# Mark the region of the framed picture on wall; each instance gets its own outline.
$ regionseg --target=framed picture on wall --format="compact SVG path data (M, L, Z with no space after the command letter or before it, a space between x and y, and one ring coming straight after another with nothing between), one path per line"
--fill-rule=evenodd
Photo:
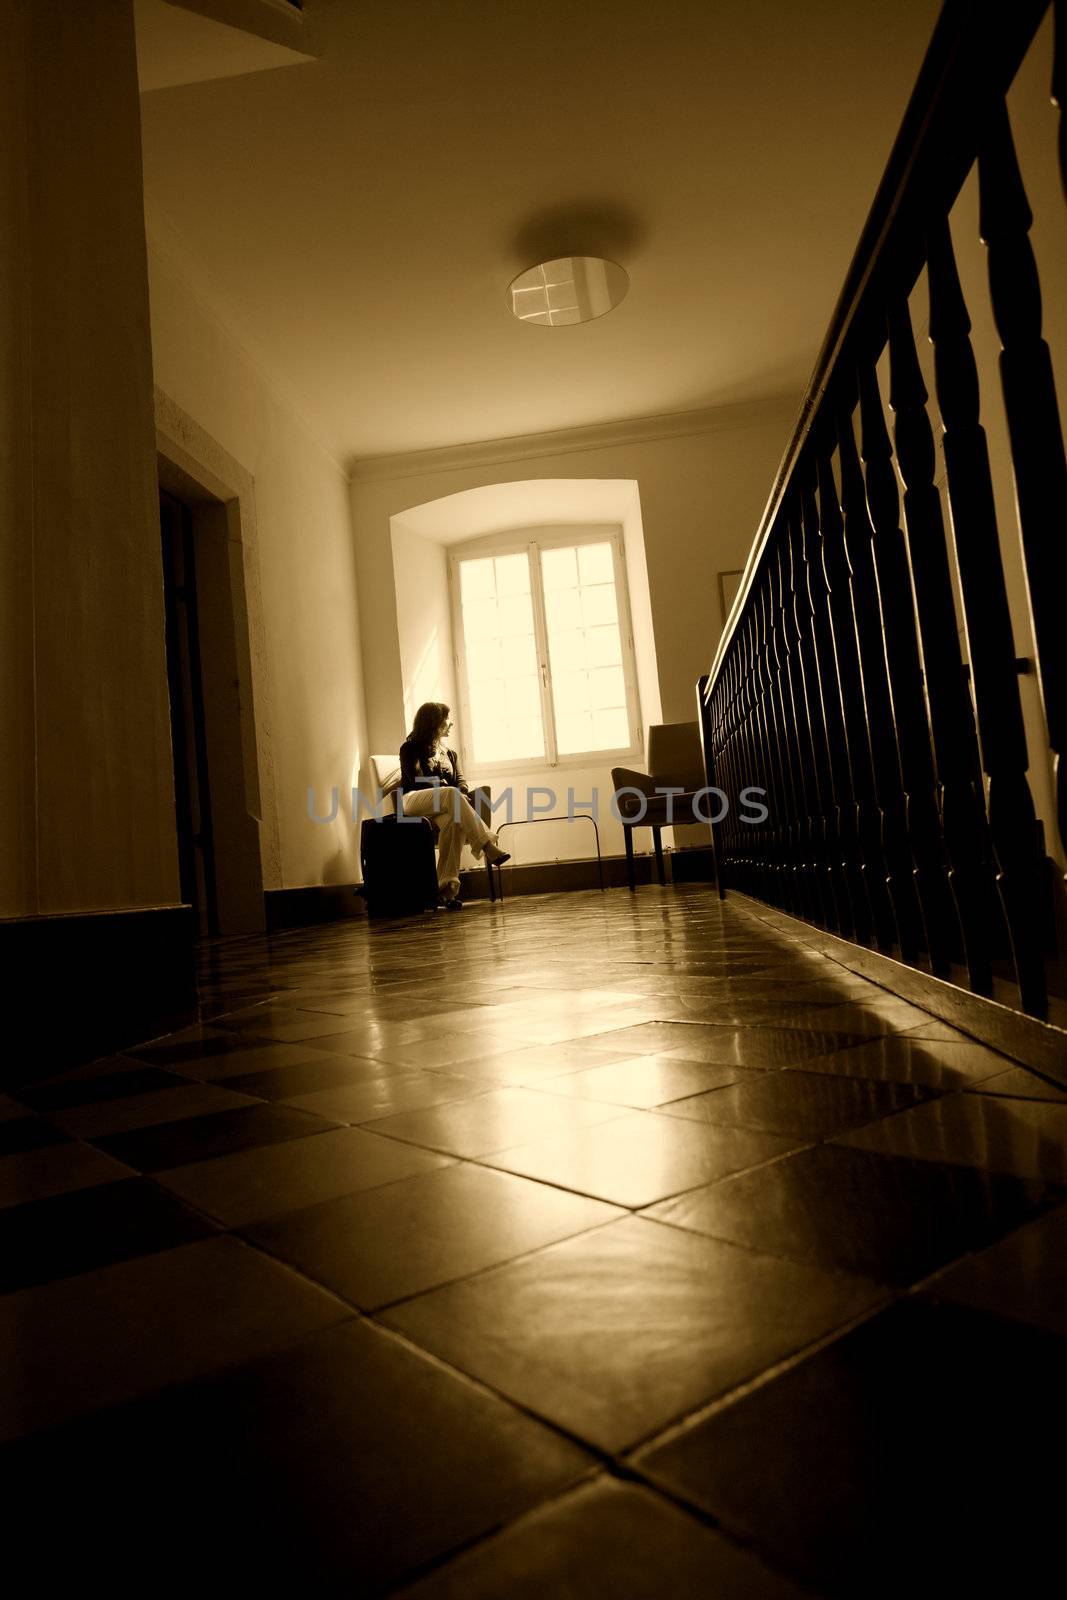
M721 571L717 574L720 606L720 625L724 629L743 577L743 569L735 570Z

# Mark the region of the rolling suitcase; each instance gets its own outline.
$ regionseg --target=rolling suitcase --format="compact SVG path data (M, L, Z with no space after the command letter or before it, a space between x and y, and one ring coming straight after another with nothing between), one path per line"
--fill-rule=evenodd
M399 821L392 817L381 820L364 819L361 828L360 852L368 914L372 917L401 917L437 908L438 893L434 828L427 819Z

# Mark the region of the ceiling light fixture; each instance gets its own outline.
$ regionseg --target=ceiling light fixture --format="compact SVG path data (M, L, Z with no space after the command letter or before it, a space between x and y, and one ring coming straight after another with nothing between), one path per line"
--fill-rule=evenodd
M615 262L595 257L577 256L551 260L531 267L515 278L509 287L507 301L510 311L519 321L546 326L559 326L595 320L618 306L627 294L629 281L626 271Z

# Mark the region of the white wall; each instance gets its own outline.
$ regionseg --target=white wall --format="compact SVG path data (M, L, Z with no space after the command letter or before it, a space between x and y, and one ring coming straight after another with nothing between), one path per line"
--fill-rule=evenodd
M352 824L349 795L368 752L347 478L342 470L301 421L289 396L278 394L238 337L192 283L188 265L177 258L164 229L149 228L149 258L153 353L157 385L254 477L259 566L269 678L274 793L278 811L280 869L265 872L266 889L356 881L358 873L358 828ZM313 787L318 815L329 816L331 789L341 792L335 821L319 824L308 818L308 786Z
M413 532L400 520L394 521L391 532L404 714L404 733L411 728L415 710L426 701L448 703L455 713L457 702L446 552L442 544Z

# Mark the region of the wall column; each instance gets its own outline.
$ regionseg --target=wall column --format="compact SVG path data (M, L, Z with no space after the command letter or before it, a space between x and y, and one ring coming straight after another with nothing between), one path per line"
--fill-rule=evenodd
M5 600L2 747L4 868L0 914L18 915L151 906L178 899L155 451L137 75L131 0L3 0L5 126L1 157L5 231L14 248L4 251L2 503L2 566Z
M12 956L45 936L26 921L48 922L52 936L86 913L135 913L177 903L178 884L155 451L138 90L132 0L0 0L0 558L0 913L3 945ZM110 937L93 917L100 949ZM128 968L124 988L138 979Z

